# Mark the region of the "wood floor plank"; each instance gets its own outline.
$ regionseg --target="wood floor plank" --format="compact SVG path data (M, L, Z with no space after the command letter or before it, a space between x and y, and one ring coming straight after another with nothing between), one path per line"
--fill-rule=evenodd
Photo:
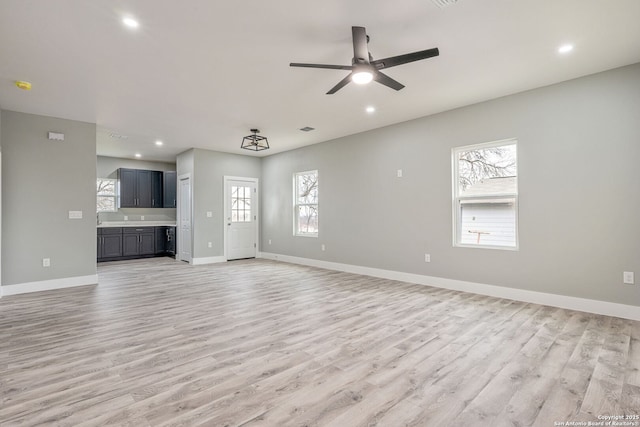
M382 279L264 260L245 260L199 267L160 258L99 264L99 285L5 297L0 300L0 426L9 426L311 426L551 426L557 421L596 421L597 416L640 413L640 322Z

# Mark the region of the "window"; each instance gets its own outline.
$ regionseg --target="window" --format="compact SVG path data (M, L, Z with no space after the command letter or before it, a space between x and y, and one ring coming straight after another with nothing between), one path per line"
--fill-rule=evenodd
M518 249L518 238L517 225L518 221L517 158L517 140L509 140L456 148L453 153L454 246Z
M294 234L302 236L318 236L318 171L312 171L297 173L294 176Z
M97 212L117 212L117 207L116 198L117 194L116 190L117 180L104 178L97 178Z
M231 186L231 200L232 204L231 209L231 222L251 222L251 200L252 196L251 191L251 187L247 186Z

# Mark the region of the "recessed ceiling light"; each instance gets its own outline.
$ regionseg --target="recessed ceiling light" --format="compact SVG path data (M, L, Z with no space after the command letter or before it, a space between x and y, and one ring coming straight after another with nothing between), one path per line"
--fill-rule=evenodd
M164 145L163 144L163 142L159 140L156 140L155 143L155 145L160 146Z
M566 44L559 47L558 50L559 53L564 54L571 52L574 48L575 47L571 44Z
M133 18L129 17L124 17L122 20L123 24L130 28L138 28L139 26L139 22Z
M135 153L135 157L137 158L141 158L143 156L139 153Z
M366 112L371 114L375 112L375 107L371 106L367 106L369 107L366 107Z

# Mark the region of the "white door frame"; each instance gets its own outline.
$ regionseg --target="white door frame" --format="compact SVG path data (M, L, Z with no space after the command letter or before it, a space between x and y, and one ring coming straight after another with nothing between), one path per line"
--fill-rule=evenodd
M260 252L259 229L260 220L259 201L260 192L259 185L259 179L257 178L229 176L224 176L223 183L223 212L224 224L223 240L224 256L225 260L228 260L227 250L228 238L227 234L228 234L229 227L226 226L227 222L227 218L226 218L229 207L228 181L241 181L253 183L255 186L256 191L255 196L255 209L254 214L256 218L255 225L256 257L257 258Z
M189 190L190 212L191 216L190 221L191 226L190 227L191 238L190 239L189 258L187 261L191 264L193 261L193 192L193 183L191 173L183 174L177 177L177 200L176 235L177 248L176 253L176 261L181 261L180 251L183 246L182 238L181 225L182 210L181 205L181 181L185 179L189 179Z
M3 293L2 282L1 278L2 278L1 272L2 268L1 244L1 231L2 227L0 226L0 298L2 298ZM1 150L0 152L0 224L1 226L2 221L1 220L1 214L2 210L1 203L2 198L1 195L2 191L1 174L1 167L2 163L1 158Z

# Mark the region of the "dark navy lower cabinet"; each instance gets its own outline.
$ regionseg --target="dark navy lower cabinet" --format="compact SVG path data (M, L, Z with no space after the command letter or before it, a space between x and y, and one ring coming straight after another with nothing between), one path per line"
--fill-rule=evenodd
M99 228L97 238L97 256L99 261L115 260L123 256L123 245L122 228Z
M98 228L97 233L97 259L99 262L141 258L159 256L173 256L174 253L169 252L171 240L174 238L176 232L170 233L169 229L175 230L175 227L164 227L119 227Z

